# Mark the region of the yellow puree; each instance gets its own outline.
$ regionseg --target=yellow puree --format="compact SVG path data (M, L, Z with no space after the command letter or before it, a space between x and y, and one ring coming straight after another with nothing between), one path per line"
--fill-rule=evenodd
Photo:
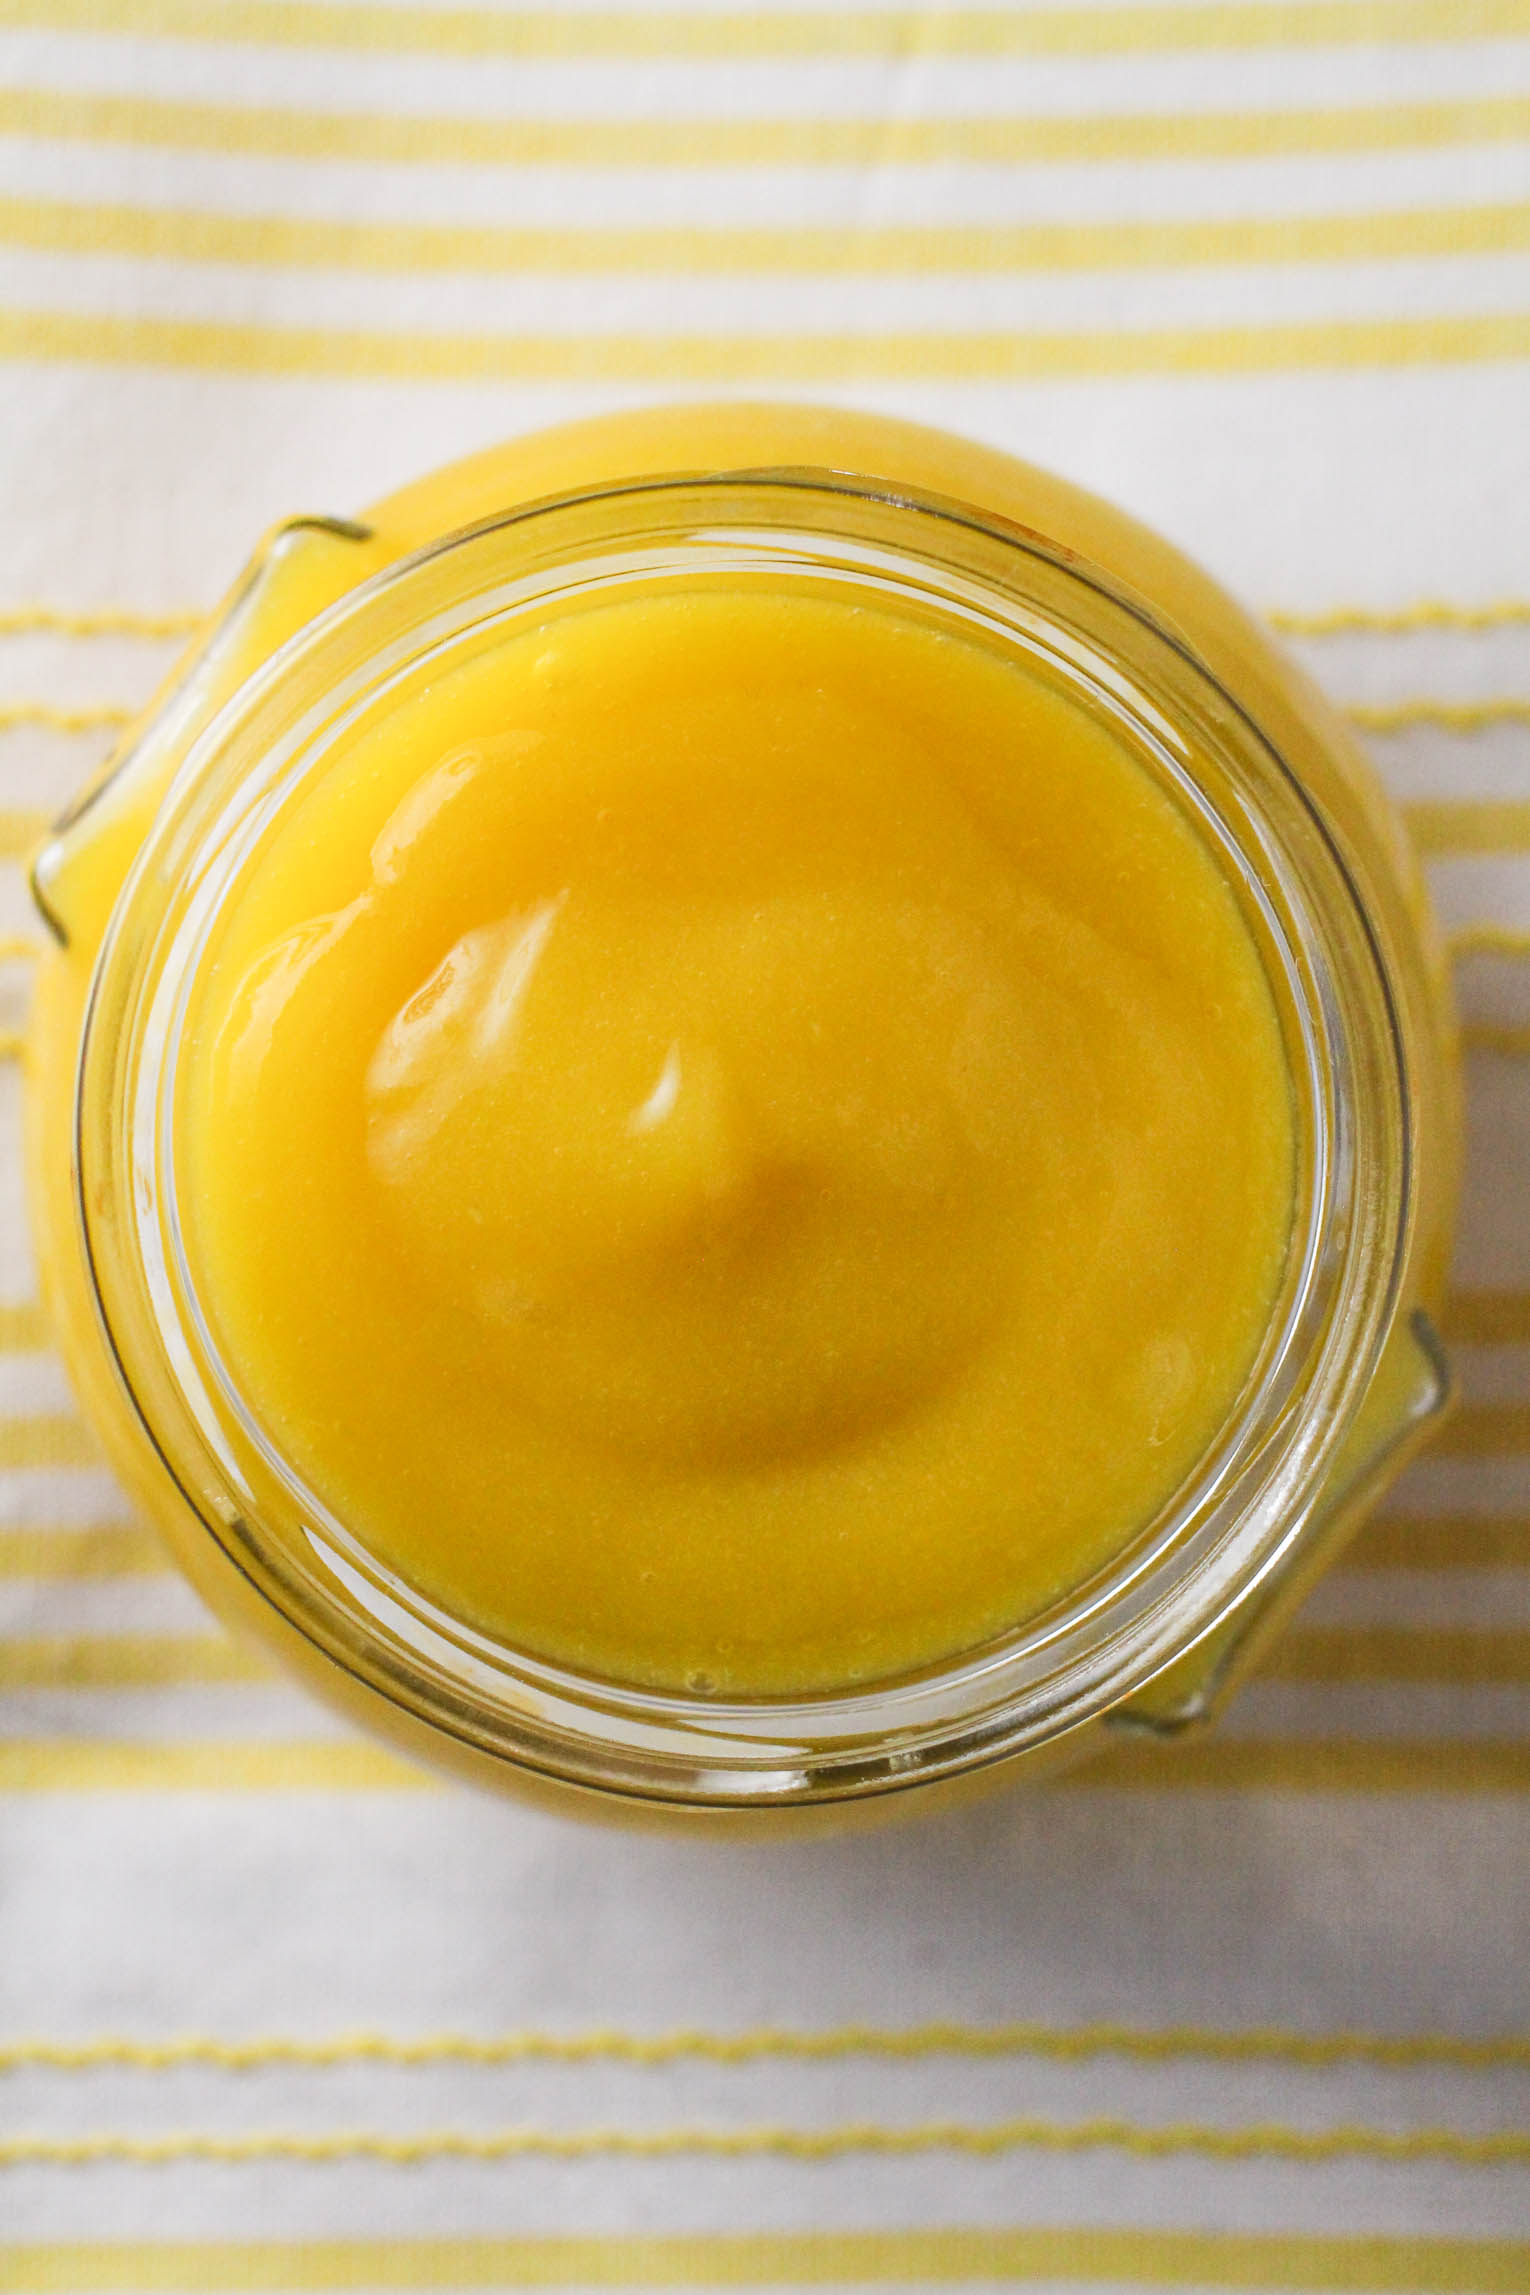
M452 1612L531 1653L642 1683L739 1693L824 1690L944 1657L1024 1619L1108 1561L1193 1467L1250 1373L1284 1266L1293 1186L1292 1110L1276 1016L1257 952L1214 858L1119 738L1025 668L886 609L786 588L655 594L573 612L418 686L360 731L268 837L221 926L185 1038L178 1149L192 1259L219 1343L252 1403L326 1504L382 1559Z

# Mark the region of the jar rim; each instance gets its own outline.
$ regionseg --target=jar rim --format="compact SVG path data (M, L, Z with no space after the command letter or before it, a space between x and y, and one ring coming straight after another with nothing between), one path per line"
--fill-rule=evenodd
M366 580L300 629L224 703L188 750L113 913L91 986L76 1087L76 1207L103 1328L129 1401L167 1472L226 1558L298 1634L414 1720L513 1766L634 1799L712 1808L796 1805L881 1794L978 1768L1100 1717L1217 1629L1300 1538L1369 1383L1396 1308L1412 1222L1411 1115L1405 1046L1387 966L1338 836L1263 728L1177 631L1135 592L1047 537L947 498L810 469L650 478L543 499L439 539ZM201 1308L176 1203L171 1110L179 1036L199 952L252 844L321 761L336 732L395 676L492 622L700 564L738 580L767 570L877 585L998 633L1109 712L1154 754L1234 875L1278 972L1303 1124L1302 1237L1268 1343L1230 1419L1172 1499L1092 1581L995 1642L889 1681L799 1698L682 1697L580 1674L507 1648L442 1611L372 1556L297 1475L239 1393Z

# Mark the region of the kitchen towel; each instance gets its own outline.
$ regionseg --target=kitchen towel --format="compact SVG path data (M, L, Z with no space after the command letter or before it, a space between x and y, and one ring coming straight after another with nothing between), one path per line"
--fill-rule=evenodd
M14 2294L562 2287L1495 2290L1530 2289L1530 0L1016 0L1000 7L373 0L0 0L0 1295L0 2288ZM1273 622L1364 732L1426 855L1468 1023L1469 1179L1450 1320L1465 1402L1209 1741L896 1832L777 1849L576 1828L431 1781L363 1744L220 1634L132 1516L78 1422L37 1306L18 1156L31 918L24 853L276 518L353 510L430 465L530 425L667 394L814 395L946 424L1054 466L1161 526Z

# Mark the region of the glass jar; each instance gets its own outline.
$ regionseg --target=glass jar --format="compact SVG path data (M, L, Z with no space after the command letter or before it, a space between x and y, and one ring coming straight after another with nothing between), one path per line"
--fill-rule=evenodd
M32 1186L46 1287L79 1395L116 1465L204 1595L343 1709L405 1748L478 1779L594 1809L782 1819L919 1807L968 1782L1048 1765L1129 1732L1170 1738L1207 1720L1449 1396L1435 1330L1457 1188L1457 1091L1447 979L1414 860L1351 736L1262 633L1174 551L1102 504L1007 458L908 426L822 410L725 407L612 418L500 449L394 497L363 523L301 519L278 530L114 760L37 856L33 886L53 941L39 980L31 1125ZM309 1488L216 1350L179 1210L173 1123L179 1030L210 930L252 846L353 718L426 662L445 667L533 618L597 596L779 580L873 597L1014 653L1106 722L1189 817L1218 859L1262 957L1284 1034L1300 1147L1294 1246L1261 1352L1216 1439L1175 1494L1094 1579L999 1640L923 1671L840 1694L744 1700L668 1695L558 1669L447 1614L377 1560Z

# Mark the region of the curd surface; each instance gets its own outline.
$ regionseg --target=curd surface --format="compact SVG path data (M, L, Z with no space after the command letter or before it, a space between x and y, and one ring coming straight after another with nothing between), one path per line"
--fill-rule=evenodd
M178 1063L176 1161L187 1255L215 1343L247 1405L327 1507L372 1553L453 1614L532 1655L646 1686L736 1695L831 1691L950 1656L1031 1617L1110 1560L1183 1482L1238 1400L1268 1333L1292 1228L1295 1123L1282 1034L1258 945L1217 854L1123 735L1026 662L908 612L819 583L672 588L571 610L406 684L344 738L254 851L199 968Z

